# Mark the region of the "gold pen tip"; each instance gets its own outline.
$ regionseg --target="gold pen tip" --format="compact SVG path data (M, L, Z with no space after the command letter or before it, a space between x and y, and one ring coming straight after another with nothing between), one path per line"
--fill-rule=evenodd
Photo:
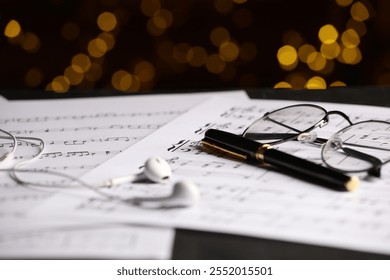
M360 182L359 178L356 176L352 176L349 181L346 182L345 187L347 190L348 191L354 191L359 188Z

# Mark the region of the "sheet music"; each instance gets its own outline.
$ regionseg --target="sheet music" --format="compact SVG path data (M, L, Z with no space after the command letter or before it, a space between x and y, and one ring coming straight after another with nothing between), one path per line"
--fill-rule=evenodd
M193 106L203 101L211 96L206 94L173 94L169 95L75 99L71 100L17 101L4 103L0 115L0 127L18 136L28 136L42 138L46 144L45 151L39 159L32 164L25 167L43 171L47 170L61 172L78 177L119 153ZM2 171L0 175L1 200L0 217L4 218L23 215L25 211L59 190L55 188L40 189L28 187L15 187L15 183ZM30 159L39 152L38 142L28 143L18 140L18 148L15 157L15 161L22 161ZM18 174L23 180L55 185L60 183L64 178L45 174ZM236 94L245 96L245 92L230 92ZM12 146L12 141L10 141L8 149Z
M171 250L174 240L174 231L169 229L109 224L82 225L44 229L33 230L9 234L0 234L0 259L5 258L10 258L14 259L21 258L45 259L52 258L91 259L167 259L171 258Z
M90 182L122 174L127 170L139 168L144 160L150 153L159 154L169 161L172 168L174 181L184 178L193 180L199 187L201 194L201 199L197 205L191 208L154 210L140 208L135 206L109 202L86 191L78 192L79 198L60 195L56 196L36 210L34 214L40 217L47 217L49 210L52 217L72 216L75 220L90 219L141 223L155 225L167 225L176 227L229 233L352 249L356 250L390 254L390 171L388 165L383 167L381 179L363 180L359 190L351 193L334 191L296 179L269 169L249 165L241 162L212 155L199 148L197 144L207 127L221 128L236 133L241 133L247 125L266 112L296 103L288 101L256 100L243 102L235 99L215 99L204 103L173 121L111 160L105 163L82 178ZM353 121L365 119L376 119L389 120L389 108L317 103L329 110L341 110L349 115ZM142 185L128 184L106 192L125 197L144 195L154 196L168 194L170 190L169 185L151 188ZM290 142L278 146L283 150L317 162L320 158L318 148L303 144ZM332 121L323 128L316 130L320 137L336 132L343 126L338 117L332 117ZM129 157L136 159L128 162Z
M0 98L0 127L20 137L26 136L43 138L46 144L45 151L39 159L32 164L24 167L44 171L55 171L78 177L119 153L192 107L211 97L212 93L202 94L180 94L93 98L61 100L45 100L13 101L9 102ZM30 242L53 248L48 254L56 253L54 248L59 248L64 244L49 242L44 240L61 240L57 238L47 238L47 236L62 236L62 238L78 240L79 235L88 234L82 230L63 232L47 232L50 227L63 226L76 226L80 224L64 219L25 219L28 212L63 188L55 188L33 187L29 185L22 186L14 183L5 172L0 172L0 243L4 241L3 236L14 233L25 232L26 240L21 243ZM18 141L18 148L14 158L16 162L30 159L40 151L35 142ZM25 173L19 175L23 180L55 185L60 184L63 178L42 173L38 174ZM6 239L6 243L0 244L0 248L6 249L2 255L9 254L23 257L23 253L34 254L38 252L38 247L34 250L18 248L18 242L11 246ZM166 249L164 237L172 233L172 229L154 229L157 236L162 244L159 248ZM219 92L215 94L227 95L235 95L247 98L245 92L241 91L233 92ZM78 255L77 242L69 244L67 250ZM145 237L136 239L145 243L154 231L148 227ZM29 232L37 232L45 229L44 234L35 235L31 238ZM158 257L161 253L156 246L156 255L151 254L150 257ZM127 232L133 230L125 226L121 231ZM11 148L12 140L6 146L1 148ZM137 235L141 235L141 228L137 228ZM146 249L145 253L152 253Z

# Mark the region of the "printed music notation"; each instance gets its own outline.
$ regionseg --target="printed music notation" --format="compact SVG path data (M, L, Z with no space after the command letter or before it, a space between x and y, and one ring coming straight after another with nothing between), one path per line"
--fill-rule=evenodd
M73 132L93 131L104 130L121 130L125 129L132 130L140 130L145 129L156 130L161 126L158 124L145 124L141 125L135 124L124 125L120 124L113 124L106 126L94 126L80 127L58 128L33 129L29 130L25 129L26 130L10 130L9 132L15 135L27 135L45 133Z
M192 96L170 96L123 98L109 98L81 100L39 101L24 101L8 103L0 112L0 122L1 128L14 134L19 138L17 142L18 147L14 156L15 164L31 159L39 152L41 145L38 141L25 139L22 137L35 137L42 138L45 142L45 150L39 158L32 163L22 167L39 173L29 173L17 172L18 176L28 182L52 184L60 184L64 178L49 175L50 171L60 172L72 176L79 177L124 150L199 102L205 100L207 96L194 95ZM42 195L42 189L33 188L28 191L11 180L5 172L0 172L0 179L1 201L13 201L13 203L1 204L0 209L1 217L16 216L10 213L17 213L22 217L30 207L38 205L47 199L46 195ZM14 143L10 140L0 142L0 148L8 149L13 148ZM48 191L52 194L61 190L54 188L50 190L46 188L44 192ZM175 102L177 109L172 110L171 102ZM28 198L31 203L25 203Z
M171 94L167 95L104 98L72 99L48 101L22 101L7 103L0 112L0 125L2 129L15 132L16 136L41 137L45 142L45 150L40 158L32 163L22 167L41 172L34 175L20 172L17 176L36 182L57 185L61 184L61 179L47 174L51 171L64 173L78 178L113 156L124 150L189 109L210 98L213 94ZM170 228L137 227L128 225L111 228L106 224L99 228L98 220L78 222L71 220L67 222L61 219L46 217L38 219L30 217L31 211L44 202L57 192L61 192L61 188L36 187L28 185L17 185L4 173L0 173L0 188L1 192L0 219L0 257L32 258L47 257L61 258L66 257L81 258L85 257L122 258L166 259L170 257L175 232ZM29 159L38 152L40 145L34 141L19 140L15 158L17 162ZM134 193L132 186L111 187L111 190L124 189ZM217 94L222 96L239 95L247 98L244 92ZM139 190L140 195L155 193L154 188L149 188L145 194L144 188ZM3 148L8 149L13 147L13 143L1 143ZM137 172L140 164L133 170Z
M127 142L131 141L134 142L140 139L139 138L139 137L117 136L119 137L112 136L114 137L98 138L83 139L71 140L58 140L48 141L44 144L48 146L53 145L61 145L63 144L67 146L76 145L84 145L92 143L107 142ZM38 143L35 143L30 140L31 141L17 141L17 145L20 147L22 146L39 147L40 143L36 141ZM7 147L11 148L15 145L11 141L7 143L5 141L1 143L0 142L0 147Z
M102 113L87 115L74 115L52 116L42 116L22 118L0 118L0 124L17 123L42 123L54 121L63 121L67 120L76 121L91 119L96 119L119 118L125 118L142 117L146 117L171 116L176 116L182 114L185 110L179 110L177 111L172 111L150 112L126 113L112 113L114 112L106 113Z
M201 195L201 200L197 206L189 209L145 211L132 205L113 203L97 197L89 201L83 198L70 200L60 194L53 197L39 211L44 211L61 202L67 201L68 206L57 211L81 220L95 217L124 222L136 221L154 225L176 226L182 228L200 229L303 242L390 254L390 172L389 167L383 166L383 178L367 181L362 176L362 186L357 192L351 193L336 192L291 177L267 166L250 165L243 162L209 154L198 145L204 131L212 127L222 126L226 130L240 135L245 127L267 112L294 103L283 101L250 101L246 103L212 100L194 109L190 113L176 119L145 140L140 142L87 174L83 179L87 181L100 176L107 176L104 171L112 167L123 169L135 168L138 164L125 161L129 157L141 159L152 153L161 154L169 163L176 179L182 178L191 179L198 185ZM364 111L368 119L388 116L388 109L378 107L370 111L367 107L324 104L325 108L344 111L353 120ZM320 148L310 145L291 141L278 147L299 156L316 161L321 159ZM327 125L315 131L319 137L332 134L341 129L339 121L330 121ZM131 195L130 189L116 188L112 193L119 195Z

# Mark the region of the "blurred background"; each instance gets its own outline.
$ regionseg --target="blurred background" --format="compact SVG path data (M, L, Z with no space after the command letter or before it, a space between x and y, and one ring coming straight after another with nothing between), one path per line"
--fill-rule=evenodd
M124 92L250 88L262 87L304 89L320 89L343 86L390 86L390 0L364 0L189 0L63 0L0 0L0 89L40 89L62 93L75 89L115 89Z

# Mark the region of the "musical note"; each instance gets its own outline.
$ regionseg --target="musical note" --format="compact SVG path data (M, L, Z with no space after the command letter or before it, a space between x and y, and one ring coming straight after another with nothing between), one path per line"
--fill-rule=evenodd
M74 140L72 141L64 141L64 144L67 145L83 145L87 142L84 140Z

